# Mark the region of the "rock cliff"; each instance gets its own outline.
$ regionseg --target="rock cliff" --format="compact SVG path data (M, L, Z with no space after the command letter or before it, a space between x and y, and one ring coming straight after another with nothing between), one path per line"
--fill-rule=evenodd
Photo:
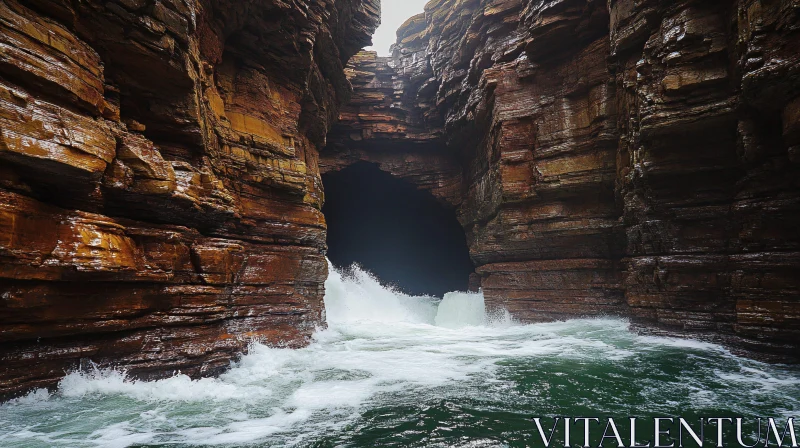
M621 314L647 326L720 335L732 344L787 359L797 353L800 330L800 41L800 5L794 0L435 0L401 27L391 58L361 51L378 22L379 0L112 0L108 1L0 0L0 396L12 395L33 387L53 385L65 370L91 362L122 367L141 377L166 375L178 370L196 377L221 371L254 339L293 347L302 345L322 319L322 284L327 274L321 174L364 160L427 191L459 214L476 268L472 283L483 288L489 307L504 307L522 321L541 321L588 315Z
M110 1L0 0L0 395L11 395L32 387L53 385L67 370L91 362L122 367L139 376L168 375L177 370L195 377L220 371L254 339L285 346L301 346L322 319L323 283L327 274L318 151L342 104L349 100L351 89L342 69L349 58L367 43L379 20L379 0L242 0L114 0Z
M522 321L542 321L586 315L619 314L651 327L716 334L734 345L786 359L796 355L800 333L800 97L800 4L791 0L669 0L435 0L401 27L391 58L361 52L350 62L347 72L355 89L353 100L342 112L320 161L323 171L339 169L361 159L377 163L382 169L415 184L455 208L467 234L477 278L491 307L504 307Z

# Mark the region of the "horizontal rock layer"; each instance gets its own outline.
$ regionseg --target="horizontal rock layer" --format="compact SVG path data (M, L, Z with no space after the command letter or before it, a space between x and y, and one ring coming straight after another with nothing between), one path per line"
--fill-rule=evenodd
M0 1L0 396L13 395L34 386L52 386L64 371L91 362L122 367L139 376L162 376L177 370L196 376L219 372L254 339L290 346L304 345L314 327L322 322L325 234L320 173L365 160L428 191L459 214L477 271L470 284L482 286L489 306L506 308L522 321L541 321L586 315L621 314L648 325L723 335L730 342L785 359L797 354L800 325L800 19L800 9L794 0L554 0L435 0L401 27L392 58L362 52L343 65L366 43L377 22L378 0L297 1L157 0L68 1L57 0Z
M778 354L778 360L796 356L800 331L800 162L800 8L794 0L733 0L715 3L701 0L435 0L401 27L391 58L362 52L349 62L348 75L355 88L353 99L342 111L320 161L323 170L338 169L363 159L424 189L456 208L489 306L504 307L522 321L543 321L577 316L611 314L631 316L634 321L665 328L718 334L739 346Z
M125 0L72 2L60 0L0 0L0 396L13 395L32 387L53 385L65 371L85 364L114 365L139 376L164 376L178 370L194 376L219 372L255 339L292 347L305 344L315 327L323 323L322 293L327 272L318 149L352 90L342 70L347 60L368 42L380 16L378 0L229 1L225 0Z

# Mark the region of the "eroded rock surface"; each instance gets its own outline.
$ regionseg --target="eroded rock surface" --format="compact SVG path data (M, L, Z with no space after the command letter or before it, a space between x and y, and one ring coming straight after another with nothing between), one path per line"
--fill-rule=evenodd
M482 287L490 307L505 307L522 321L542 321L586 315L619 314L663 328L716 333L739 345L787 358L797 352L800 321L800 7L795 0L435 0L401 27L392 58L357 51L367 43L378 19L378 0L295 1L165 0L68 1L64 0L0 0L0 395L12 395L32 387L53 385L64 371L90 361L119 366L145 378L180 371L195 376L221 371L253 339L300 347L321 321L325 236L320 173L365 160L428 191L458 212L477 271L470 284Z
M254 339L291 347L303 345L322 318L325 234L318 152L341 104L349 100L351 89L342 69L347 60L368 42L379 18L378 0L291 1L163 0L64 1L60 0L0 0L0 395L12 395L32 387L52 385L67 370L88 362L119 366L138 376L168 375L177 370L195 376L219 372Z
M587 315L619 314L662 328L715 333L740 346L779 354L780 360L796 354L800 331L800 81L800 6L793 0L737 0L710 2L703 0L435 0L400 28L392 58L362 52L350 62L348 73L355 88L354 101L344 108L321 157L322 170L335 169L364 159L427 190L457 208L488 304L505 307L522 321L541 321Z

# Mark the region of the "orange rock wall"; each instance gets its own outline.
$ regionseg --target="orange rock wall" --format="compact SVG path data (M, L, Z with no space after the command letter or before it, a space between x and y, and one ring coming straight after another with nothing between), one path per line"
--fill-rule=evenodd
M286 346L302 346L322 319L323 283L327 274L318 152L341 104L348 101L352 89L344 76L343 64L368 41L379 19L377 0L298 1L156 0L71 1L59 0L0 0L0 395L13 395L31 387L50 386L69 369L91 362L122 367L139 376L162 376L178 371L196 376L219 372L255 339Z
M778 354L778 360L796 354L800 325L800 158L800 8L791 0L668 1L658 0L435 0L400 28L392 58L361 52L349 65L355 100L344 108L321 158L322 169L336 169L364 159L431 192L457 208L488 305L506 308L523 321L540 321L588 315L621 314L649 326L717 334L740 347Z

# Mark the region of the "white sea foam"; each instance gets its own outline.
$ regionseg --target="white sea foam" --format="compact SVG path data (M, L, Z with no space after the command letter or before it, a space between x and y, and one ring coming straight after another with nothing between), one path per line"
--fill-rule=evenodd
M433 297L417 297L404 294L390 287L382 285L374 276L355 265L344 275L333 268L325 284L326 289L325 304L328 324L342 324L362 321L387 323L394 322L431 324L436 314L437 308Z
M628 322L614 318L583 319L532 325L515 324L505 315L488 320L481 293L449 293L441 301L428 297L413 297L383 286L365 271L354 268L345 274L332 270L326 285L327 329L316 333L312 344L298 351L256 345L232 368L218 378L194 380L182 375L157 381L136 381L113 369L71 373L62 380L55 395L41 390L0 406L0 444L24 447L97 446L122 448L139 444L238 446L253 443L268 446L307 445L309 441L341 430L359 419L366 410L389 405L415 405L432 397L453 396L484 398L494 393L501 404L515 389L515 382L502 374L507 363L522 363L543 392L558 378L595 378L594 372L581 377L574 370L598 365L611 370L610 377L642 375L641 395L648 399L665 396L662 382L646 382L649 367L638 361L660 350L682 350L699 359L696 375L669 379L675 387L684 387L686 397L710 402L728 398L723 391L707 392L708 386L743 385L754 391L751 400L764 400L777 389L796 388L798 377L768 371L766 366L733 357L712 344L637 335L628 331ZM722 365L703 361L708 354L722 358ZM628 367L614 370L618 363L627 363ZM737 405L744 409L752 402L741 402ZM655 410L669 411L670 403ZM759 382L765 386L757 389L750 386Z
M451 292L446 294L438 307L434 322L436 326L441 327L455 329L471 326L481 326L486 324L486 316L484 300L482 293L473 293Z
M135 399L143 401L166 401L205 402L209 400L219 401L226 400L246 400L249 396L247 388L209 378L194 380L185 375L178 374L170 378L158 381L138 381L129 379L125 373L110 369L96 370L88 372L74 372L66 376L59 385L59 391L62 397L81 397L91 394L123 394ZM269 392L264 390L259 390L260 395Z

